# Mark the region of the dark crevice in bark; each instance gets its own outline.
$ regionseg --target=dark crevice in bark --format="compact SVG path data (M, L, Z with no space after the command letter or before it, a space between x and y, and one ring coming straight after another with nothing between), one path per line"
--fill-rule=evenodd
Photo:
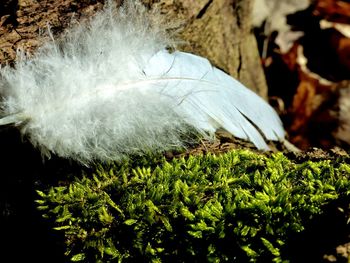
M235 3L233 5L234 11L235 9L235 14L237 14L237 20L236 18L237 23L237 27L240 28L242 25L243 20L244 22L244 18L242 17L243 13L242 15L243 10L241 5L241 1L235 1Z
M18 6L18 0L11 0L7 1L4 1L6 2L0 4L0 18L3 16L7 16L9 17L5 18L2 24L2 26L9 24L10 24L15 27L17 27L18 24L16 10L17 12Z
M200 11L196 17L196 19L199 19L203 17L203 16L206 12L210 5L212 4L213 0L209 0L205 5Z
M240 73L242 69L242 61L243 63L242 52L241 48L238 44L238 61L237 72L237 76L239 80L240 78Z

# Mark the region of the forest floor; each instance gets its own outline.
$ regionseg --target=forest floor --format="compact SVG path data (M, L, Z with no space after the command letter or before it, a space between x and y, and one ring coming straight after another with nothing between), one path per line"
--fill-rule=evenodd
M340 58L349 54L350 38L337 34L335 27L325 30L303 29L305 37L294 45L288 53L280 54L270 39L270 50L264 62L271 98L281 99L283 104L279 109L292 142L303 150L297 153L289 151L283 144L271 143L272 151L281 151L294 162L343 158L350 160L348 153L349 145L333 136L339 131L338 121L331 112L339 110L343 92L338 91L348 89L349 84L344 76L350 72L349 62L326 60L321 62L332 65L324 68L317 67L317 60L312 69L318 72L317 76L303 70L302 65L297 63L300 47L304 48L310 61L327 50L337 51ZM22 143L21 135L12 128L0 130L0 144L2 148L0 158L3 162L2 173L2 183L0 187L0 225L1 237L6 244L4 252L14 259L9 262L19 262L23 260L39 262L63 262L63 249L59 242L61 237L55 237L53 232L47 231L47 226L41 218L33 203L35 196L35 189L39 181L47 175L48 168L43 169L39 168L42 161L40 154L27 143ZM72 20L89 16L102 6L102 0L73 2L69 0L51 1L21 0L4 0L0 5L0 64L14 64L17 49L21 48L32 51L48 38L47 34L38 34L40 28L45 28L50 22L50 29L53 34L60 33ZM348 199L328 206L322 216L310 222L303 234L292 237L293 244L289 253L293 262L350 262L350 229L349 225L350 209ZM233 138L223 132L218 134L218 138L213 144L206 141L185 153L167 153L166 158L172 158L192 154L214 153L218 154L233 149L248 149L256 151L252 144ZM313 38L327 44L318 52L310 53L310 46L315 45ZM329 0L318 1L329 5L328 13L323 9L322 15L328 18L327 14L339 12ZM56 161L59 166L71 165L64 161ZM315 9L302 14L308 16L315 13ZM324 85L323 76L332 81ZM333 63L337 63L339 70L334 72ZM282 85L287 86L283 94L279 88ZM44 1L46 12L40 12ZM17 160L24 160L20 168ZM321 102L315 106L315 100ZM344 49L339 49L340 43ZM343 3L347 1L333 1ZM350 4L343 9L350 8Z

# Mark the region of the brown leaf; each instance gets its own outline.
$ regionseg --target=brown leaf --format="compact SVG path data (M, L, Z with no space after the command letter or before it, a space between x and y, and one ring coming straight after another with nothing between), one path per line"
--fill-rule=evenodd
M290 135L292 143L302 149L307 149L307 148L315 145L329 148L335 143L331 132L336 128L337 118L333 113L337 100L337 86L336 84L326 80L314 73L309 71L307 67L307 60L303 55L301 46L299 48L298 57L299 75L300 81L295 95L294 96L292 105L289 110L291 121L290 125L287 128Z
M317 16L321 17L324 19L331 21L350 24L350 5L349 1L337 0L318 0L315 2L315 6L314 15Z

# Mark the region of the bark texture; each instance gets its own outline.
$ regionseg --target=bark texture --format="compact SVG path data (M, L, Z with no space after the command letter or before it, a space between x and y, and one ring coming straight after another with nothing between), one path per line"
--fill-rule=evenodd
M208 58L214 65L222 69L238 79L247 86L262 96L267 98L267 88L258 53L256 42L251 30L251 18L252 0L199 0L195 1L183 0L143 0L143 2L151 8L157 8L172 21L177 21L182 24L180 38L184 41L184 45L179 48ZM103 6L103 0L55 0L5 0L0 6L0 63L12 63L15 58L17 49L21 48L33 52L43 41L47 40L46 28L49 25L54 35L58 34L68 27L72 21L83 19L90 16Z

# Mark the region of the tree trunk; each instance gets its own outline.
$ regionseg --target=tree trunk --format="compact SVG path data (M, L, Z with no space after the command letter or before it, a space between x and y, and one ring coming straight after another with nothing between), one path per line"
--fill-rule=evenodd
M184 26L179 36L187 43L179 48L208 58L216 66L222 69L238 79L247 86L263 97L267 98L267 88L263 72L260 63L256 42L251 30L251 18L252 0L199 0L195 1L181 0L143 0L143 2L152 8L159 8L169 19L181 21ZM102 7L102 0L60 0L56 1L44 0L6 0L0 7L0 59L0 63L10 63L14 61L17 49L21 48L32 52L48 37L41 33L46 30L48 23L53 34L58 34L69 25L73 18L78 19L91 16L94 12Z
M222 69L238 79L244 84L256 92L263 97L267 99L267 87L263 71L260 62L256 41L251 29L252 0L200 0L196 1L180 0L163 0L159 6L163 12L174 19L178 19L184 21L185 26L182 32L181 36L187 43L182 49L202 56L207 58L216 66ZM155 1L149 0L144 2L151 3Z

